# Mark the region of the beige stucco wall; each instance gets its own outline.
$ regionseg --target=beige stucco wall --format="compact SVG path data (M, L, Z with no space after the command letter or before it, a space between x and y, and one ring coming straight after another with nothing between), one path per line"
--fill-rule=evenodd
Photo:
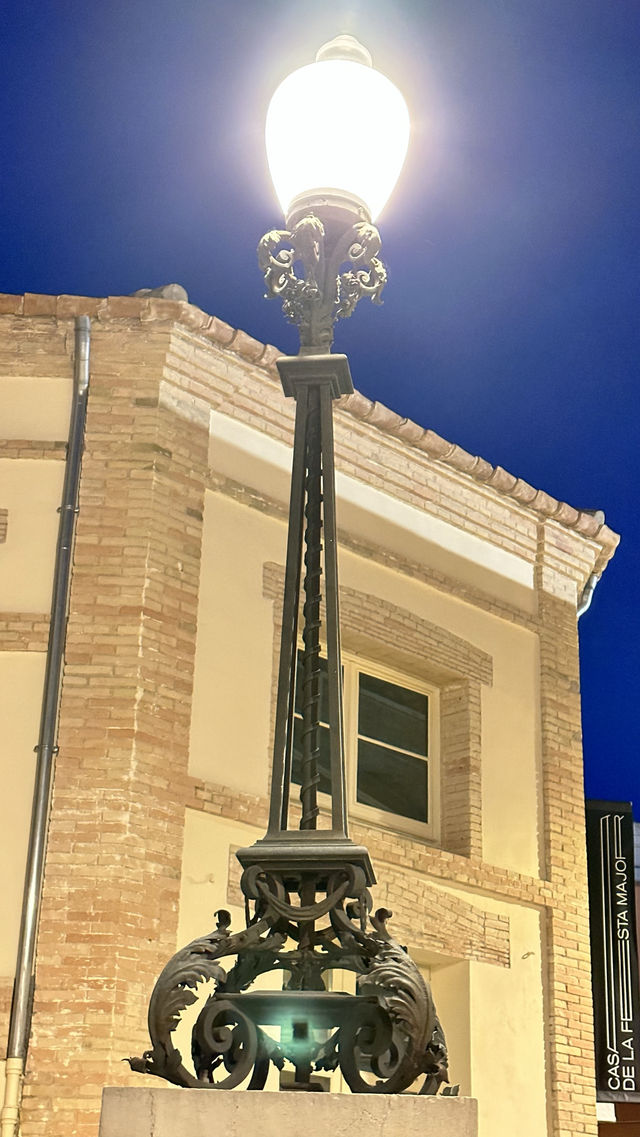
M177 941L180 947L215 927L214 913L220 908L230 908L233 919L232 927L235 931L244 926L244 913L242 897L238 892L237 904L230 907L227 900L229 848L249 846L262 835L258 828L187 809L180 894L180 906Z
M14 459L0 459L0 505L8 510L8 526L6 542L0 546L0 611L48 613L50 608L55 546L59 522L58 512L64 475L64 463L39 459Z
M270 561L284 563L286 532L284 522L218 494L207 493L206 502L190 759L190 773L250 793L264 793L267 786L270 702L272 693L274 630L272 602L263 596L263 565ZM381 598L463 638L493 659L493 684L482 688L482 783L484 860L530 875L538 874L539 783L538 670L537 639L533 632L343 548L340 554L341 585Z
M461 1095L471 1096L472 1076L471 1063L472 1041L470 1029L470 962L466 960L457 960L436 966L430 966L430 980L433 996L440 1020L445 1031L450 1063L450 1076L454 1084L459 1084Z
M0 903L0 976L12 982L15 965L31 807L45 664L45 651L0 650L0 767L3 772L3 791L0 801L0 855L4 869ZM0 504L8 510L7 540L0 547L0 611L9 622L14 613L19 636L23 613L29 623L40 614L44 631L51 602L54 559L64 467L64 462L13 458L0 460ZM0 385L0 433L7 438L54 438L66 433L70 384L67 380L3 379Z
M64 376L49 377L41 376L3 376L0 385L0 432L3 439L63 440L67 438L72 388L71 374Z
M21 910L24 875L36 758L34 748L37 743L45 657L41 653L3 652L0 656L0 766L3 772L0 800L0 862L3 866L3 883L0 895L0 976L12 976L14 972Z
M510 922L510 967L502 968L476 962L470 964L470 1018L473 1041L471 1061L471 1093L479 1101L479 1133L487 1136L498 1133L512 1133L522 1137L539 1137L547 1132L545 1080L545 1049L542 952L540 916L537 911L514 905L504 906L483 897L483 904L494 911L508 914Z
M240 505L220 494L206 493L205 512L190 752L190 774L252 793L265 793L267 786L269 723L273 653L273 604L263 594L263 562L268 559L283 560L286 540L286 525Z

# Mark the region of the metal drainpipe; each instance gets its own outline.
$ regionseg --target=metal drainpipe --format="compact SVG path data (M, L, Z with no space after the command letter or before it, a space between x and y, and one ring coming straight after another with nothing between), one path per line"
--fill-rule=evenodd
M75 319L74 384L55 563L48 643L37 754L37 761L14 988L9 1027L4 1103L0 1115L0 1137L15 1137L19 1120L22 1080L31 1027L35 954L44 868L56 745L60 688L66 633L69 588L83 446L89 380L90 321L86 315Z
M577 610L577 617L578 619L587 611L590 606L596 586L600 578L600 574L592 573L586 583L579 599Z

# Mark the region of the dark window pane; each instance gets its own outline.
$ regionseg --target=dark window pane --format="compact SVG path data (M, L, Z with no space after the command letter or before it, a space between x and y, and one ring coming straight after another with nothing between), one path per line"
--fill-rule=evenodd
M329 729L323 725L319 727L319 745L318 772L320 776L319 791L327 794L331 794L330 767L329 738ZM302 722L301 718L294 718L294 731L292 769L292 782L301 785L301 777L303 750L302 743Z
M427 756L427 696L381 679L361 673L359 679L359 720L358 733L381 742Z
M427 762L361 739L358 743L357 801L384 811L424 823L428 821Z
M327 678L327 662L325 658L319 657L319 687L320 693L319 716L320 721L329 722ZM295 710L296 714L302 714L303 690L303 651L299 650L297 654L295 693Z

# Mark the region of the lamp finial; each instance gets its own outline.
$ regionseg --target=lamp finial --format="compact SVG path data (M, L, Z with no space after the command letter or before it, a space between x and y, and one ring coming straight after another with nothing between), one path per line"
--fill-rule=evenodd
M342 33L320 47L316 55L316 62L331 60L343 60L358 63L372 68L372 57L368 50L353 35Z

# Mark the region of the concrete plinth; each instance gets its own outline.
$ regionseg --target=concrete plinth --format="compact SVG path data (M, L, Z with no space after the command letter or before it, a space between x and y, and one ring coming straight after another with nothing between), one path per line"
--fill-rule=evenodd
M118 1088L104 1089L99 1137L210 1137L215 1133L224 1133L225 1137L281 1137L287 1133L297 1137L301 1132L307 1137L410 1137L477 1137L477 1102L471 1098L334 1094L287 1092L243 1092L158 1088Z

